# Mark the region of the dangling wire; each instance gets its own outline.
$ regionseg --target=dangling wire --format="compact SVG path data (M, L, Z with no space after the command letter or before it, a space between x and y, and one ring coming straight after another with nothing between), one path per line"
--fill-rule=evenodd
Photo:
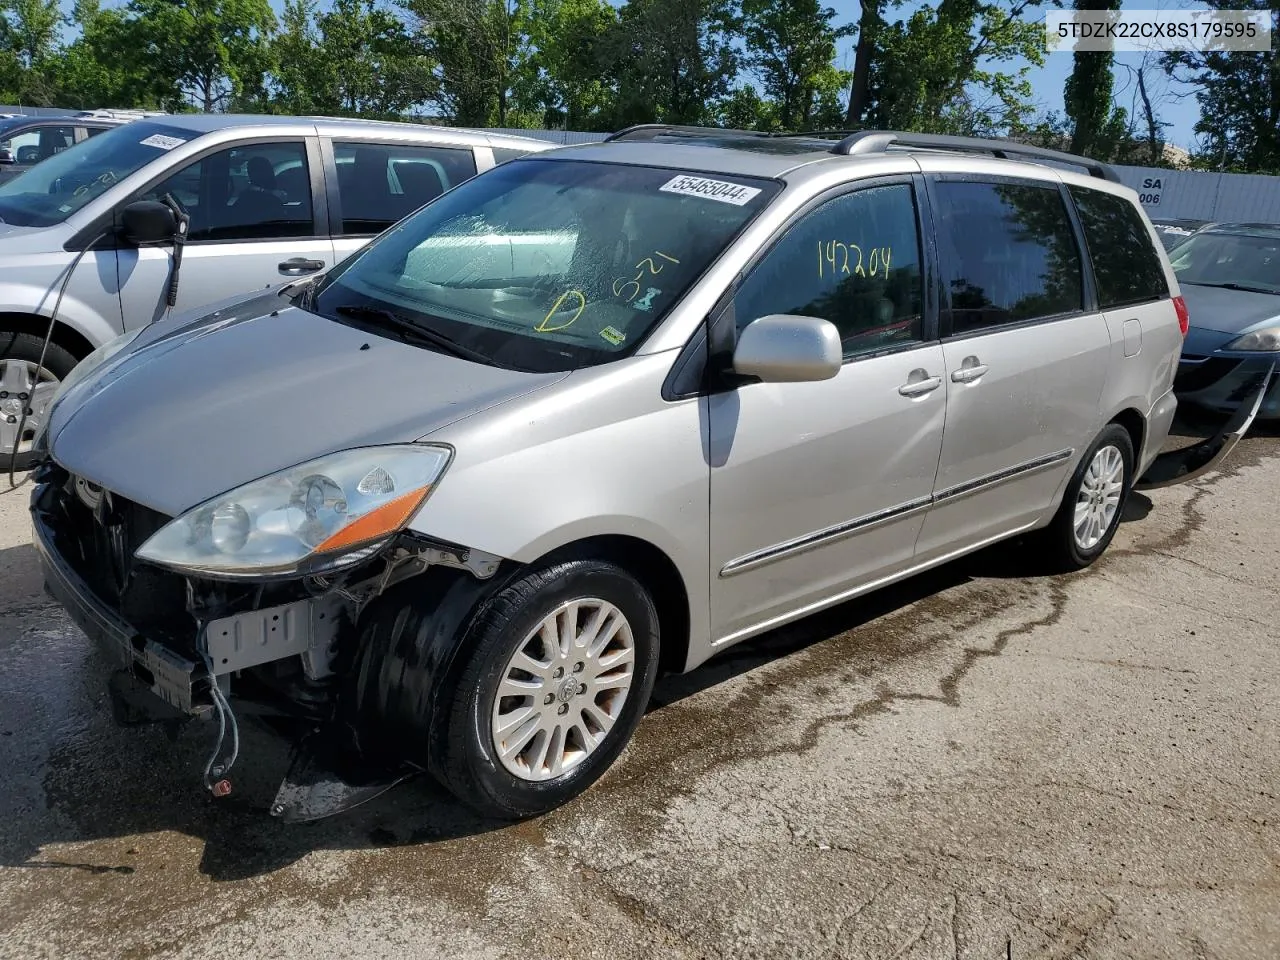
M206 788L212 792L216 781L225 777L237 760L240 746L237 720L229 702L218 684L213 663L208 654L206 641L208 620L201 625L197 640L197 648L208 672L211 697L218 716L219 729L214 748L205 767L203 777ZM219 763L228 729L231 737L231 754L224 762Z

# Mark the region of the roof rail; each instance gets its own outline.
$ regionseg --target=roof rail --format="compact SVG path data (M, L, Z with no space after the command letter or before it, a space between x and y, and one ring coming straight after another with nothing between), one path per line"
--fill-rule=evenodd
M741 136L768 137L772 134L759 131L690 125L654 124L633 125L610 135L602 142L612 142L622 140L651 140L663 135L706 136Z
M983 152L1002 159L1025 158L1056 162L1084 168L1094 177L1117 183L1122 182L1113 168L1102 162L1066 152L1006 141L958 136L871 130L850 134L832 148L832 152L841 155L862 155L886 152L893 145L965 152Z

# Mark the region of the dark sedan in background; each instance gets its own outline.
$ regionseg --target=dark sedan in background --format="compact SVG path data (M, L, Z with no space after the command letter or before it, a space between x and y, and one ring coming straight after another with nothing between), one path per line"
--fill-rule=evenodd
M1190 314L1190 328L1184 342L1175 388L1181 401L1221 412L1232 412L1257 388L1260 379L1280 358L1280 224L1217 223L1199 230L1176 246L1169 254ZM1258 412L1259 418L1280 419L1280 380L1274 378Z
M1161 219L1156 218L1151 220L1158 236L1166 250L1170 250L1202 228L1211 224L1211 221L1185 218Z

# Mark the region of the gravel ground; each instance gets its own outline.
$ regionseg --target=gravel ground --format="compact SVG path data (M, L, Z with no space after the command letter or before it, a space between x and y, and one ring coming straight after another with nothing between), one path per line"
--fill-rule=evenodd
M1274 958L1280 954L1280 688L1277 505L1280 445L1274 432L1243 443L1226 474L1136 498L1108 556L1091 570L1064 578L1024 577L1026 556L1013 546L990 551L735 649L690 676L661 681L651 711L619 765L585 796L542 819L511 827L479 821L425 782L410 783L340 818L291 828L263 816L285 758L276 742L248 737L234 797L215 803L197 785L213 731L193 724L171 742L161 730L113 728L102 682L106 665L39 587L26 518L26 490L0 497L0 957L69 958L651 957L800 958Z

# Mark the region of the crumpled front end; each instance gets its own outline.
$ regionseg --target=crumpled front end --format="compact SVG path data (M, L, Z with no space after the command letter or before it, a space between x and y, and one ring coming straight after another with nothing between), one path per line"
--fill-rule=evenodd
M31 504L34 543L47 590L114 665L110 686L116 721L128 724L199 719L214 721L221 732L204 774L205 786L218 796L231 792L227 775L235 759L237 718L251 716L269 721L278 730L297 736L299 748L271 813L285 819L310 819L335 813L380 792L407 776L407 770L366 765L341 715L341 695L356 654L360 613L367 603L390 586L438 564L471 570L479 583L498 569L498 559L406 535L358 565L333 575L269 581L224 581L184 575L138 560L134 551L172 518L86 481L50 460L37 470Z

